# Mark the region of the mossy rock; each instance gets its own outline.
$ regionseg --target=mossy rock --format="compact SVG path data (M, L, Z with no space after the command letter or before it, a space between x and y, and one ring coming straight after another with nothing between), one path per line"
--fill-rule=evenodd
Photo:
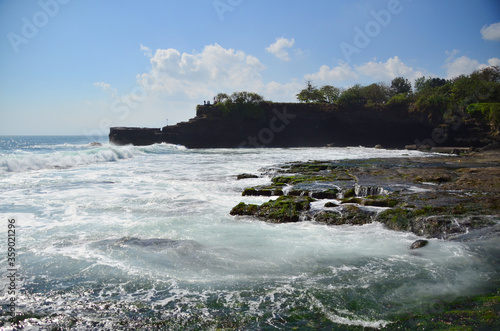
M287 194L287 195L294 196L309 196L310 192L311 191L306 190L302 190L292 189Z
M349 174L347 170L343 170L339 171L333 172L326 174L316 174L318 173L310 174L302 174L290 176L277 176L272 178L272 182L276 184L277 183L294 185L302 183L321 182L344 181L348 181L353 180L353 177Z
M500 290L495 293L469 297L460 298L451 302L445 302L434 304L425 311L408 314L404 317L396 318L396 321L388 326L387 330L416 329L422 330L426 329L431 330L500 330L500 294Z
M258 209L259 206L254 204L245 204L243 201L236 206L231 209L230 214L231 215L237 215L241 216L246 215L254 215L257 213Z
M345 224L342 220L342 216L339 212L329 211L322 211L314 215L314 220L319 223L322 223L330 225L338 225Z
M321 211L313 216L316 222L332 225L361 225L373 222L372 221L372 214L364 211L355 206L345 206L339 211Z
M265 219L270 222L279 223L298 222L302 213L310 209L310 202L315 201L309 197L281 196L278 199L267 202L263 204L259 207L257 215Z
M373 213L365 211L356 206L349 205L347 206L343 206L341 211L342 217L344 224L362 225L365 224L372 223L372 219L374 215Z
M291 165L286 167L286 172L291 173L297 173L306 174L317 173L321 171L330 170L334 167L330 164L319 161L312 161L314 162L301 163L293 164Z
M327 190L315 192L312 193L312 198L319 199L336 199L339 192L339 190L337 189L327 189Z
M354 188L352 188L343 193L344 198L356 197L354 196L356 196Z
M388 207L392 208L399 204L399 201L394 199L381 199L379 200L365 199L362 204L366 206L383 207Z
M254 187L245 189L242 194L244 196L279 196L284 194L282 190L282 189L272 186L264 186L260 187Z
M382 223L388 228L393 230L404 231L411 231L411 224L410 220L412 216L412 211L406 209L398 208L394 209L390 209L382 212L378 215L377 220Z
M315 200L308 197L280 196L278 199L267 202L259 206L252 204L246 204L242 202L233 208L230 213L232 215L245 215L256 216L265 220L266 221L274 223L279 223L298 222L302 213L310 209L310 202Z
M363 201L363 199L354 197L348 197L350 198L345 198L341 200L342 205L343 204L350 203L357 204L361 204Z
M242 174L237 175L237 180L248 179L260 178L259 177L259 176L253 174L249 174L246 173Z

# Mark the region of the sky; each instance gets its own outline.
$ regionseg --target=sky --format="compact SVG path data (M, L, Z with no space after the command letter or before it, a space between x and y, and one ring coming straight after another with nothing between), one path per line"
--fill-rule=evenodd
M111 126L163 127L195 117L196 105L212 99L219 92L249 91L259 93L267 100L279 102L296 102L296 95L310 79L315 86L329 85L346 88L355 84L389 83L396 77L405 77L412 82L420 76L450 78L492 65L500 65L500 2L496 0L308 0L106 0L0 0L0 135L84 135L90 138L107 135Z

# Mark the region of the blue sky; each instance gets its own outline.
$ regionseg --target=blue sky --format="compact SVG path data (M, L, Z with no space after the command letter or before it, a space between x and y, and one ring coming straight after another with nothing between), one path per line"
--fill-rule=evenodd
M382 0L378 1L216 0L107 0L29 0L10 1L2 0L0 4L0 135L56 135L61 134L94 136L107 134L109 126L139 126L158 127L187 120L195 115L195 107L219 92L249 91L256 92L273 101L293 101L308 79L318 86L328 84L340 87L348 87L358 83L390 82L394 77L403 76L412 81L423 75L450 78L490 65L500 65L500 3L496 0Z

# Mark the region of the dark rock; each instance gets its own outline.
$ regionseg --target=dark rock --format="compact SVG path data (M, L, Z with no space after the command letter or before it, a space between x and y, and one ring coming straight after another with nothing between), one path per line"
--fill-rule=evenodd
M267 202L259 206L257 205L241 203L233 208L230 213L232 215L247 215L256 216L266 221L274 223L279 223L298 222L302 214L310 209L310 203L313 199L306 197L284 196L280 196L278 199Z
M259 176L251 174L247 174L246 173L242 174L239 174L237 177L238 180L244 179L248 179L259 178Z
M359 197L374 196L388 195L390 193L386 188L378 186L361 186L357 184L355 184L354 189L355 196Z
M316 222L323 223L330 225L361 225L373 222L372 221L372 214L368 212L364 211L359 208L355 206L344 206L338 211L321 211L314 215L313 218Z
M414 242L413 242L411 246L409 247L412 249L417 249L425 246L429 243L428 242L427 240L418 240Z
M328 190L316 192L313 192L311 195L312 198L319 199L336 199L339 192L339 190L337 189L328 189Z
M274 186L260 186L258 187L254 187L245 189L242 194L244 196L280 196L284 194L282 190L283 189L278 188Z
M98 142L92 142L88 144L88 147L101 147L103 146L102 143Z
M382 145L378 144L377 145L376 144L374 148L377 149L383 149L384 147Z
M294 196L309 196L310 192L311 191L306 190L302 190L292 189L287 194L287 195Z

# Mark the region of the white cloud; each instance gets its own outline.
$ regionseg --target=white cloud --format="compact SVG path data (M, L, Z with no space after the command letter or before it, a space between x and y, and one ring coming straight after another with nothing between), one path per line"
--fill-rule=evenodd
M385 62L379 62L371 61L364 64L360 66L355 66L355 70L360 74L371 78L378 81L390 81L397 77L404 77L412 81L419 77L423 76L422 72L414 69L401 61L398 56L389 59Z
M339 62L338 66L330 68L330 67L326 65L322 65L317 73L309 74L305 75L305 80L320 81L324 82L335 81L342 81L356 79L358 78L358 76L349 65L343 62Z
M367 78L372 81L384 81L388 82L397 77L404 77L412 81L424 75L422 71L412 68L401 61L398 56L389 59L385 62L370 61L361 65L352 67L344 62L339 62L338 66L331 68L326 65L321 66L318 72L305 75L305 79L309 80L318 81L325 83L338 84L343 82L363 79Z
M278 38L275 43L266 48L266 52L273 54L280 59L284 61L289 61L290 59L289 54L285 49L293 46L295 42L296 41L292 38L291 40L284 38Z
M444 66L447 71L447 78L449 79L457 77L461 75L468 75L476 70L485 68L491 66L500 66L500 58L492 58L488 59L487 64L485 63L482 64L477 60L472 59L466 56L462 56L457 58L454 56L458 54L458 51L454 51L448 54L450 55L446 61L446 63Z
M482 27L481 32L483 39L487 40L500 41L500 22L486 26L486 25Z
M93 85L100 88L104 91L110 93L113 97L117 95L117 90L111 87L111 85L107 83L103 82L95 82Z
M462 56L457 58L450 57L444 67L446 68L447 72L447 78L450 79L462 75L467 75L480 68L480 63L476 60L471 59L466 56Z
M206 46L201 53L194 54L182 53L175 49L158 49L150 60L152 67L151 71L138 76L138 84L146 88L165 92L171 95L177 94L186 95L192 99L203 97L208 97L212 94L223 91L249 90L254 91L263 87L261 72L266 69L256 57L231 49L226 49L217 44Z
M149 47L145 46L141 44L140 47L141 51L143 51L144 55L150 58L152 57L152 52Z
M491 66L500 66L500 59L498 58L492 58L488 60L488 65Z

